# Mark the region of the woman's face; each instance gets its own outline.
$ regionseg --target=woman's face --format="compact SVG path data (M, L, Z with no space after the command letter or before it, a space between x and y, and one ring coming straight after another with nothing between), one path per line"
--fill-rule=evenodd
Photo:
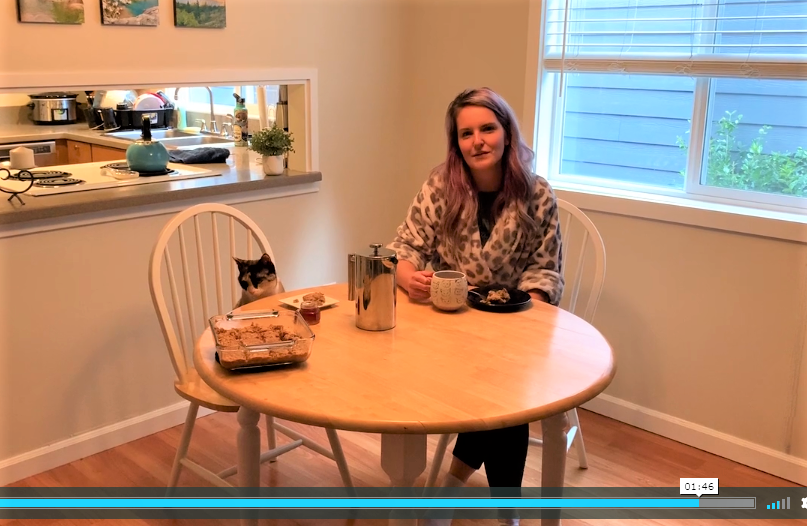
M502 158L506 143L506 133L493 112L487 108L476 106L466 106L459 111L456 119L458 138L458 143L464 159L472 171L477 173L490 171L498 166Z

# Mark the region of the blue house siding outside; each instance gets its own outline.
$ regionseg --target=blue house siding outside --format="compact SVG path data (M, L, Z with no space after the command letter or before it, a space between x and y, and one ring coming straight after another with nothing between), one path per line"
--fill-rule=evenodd
M560 173L587 176L674 187L683 187L683 178L680 174L686 163L686 156L676 144L676 136L686 136L693 105L694 80L687 78L606 74L571 74L567 76L566 107Z
M561 173L580 175L683 189L683 177L680 172L686 168L686 154L676 143L678 136L688 142L689 119L692 115L695 79L683 77L647 76L604 74L569 74L567 78L566 106ZM765 124L772 127L765 139L764 152L794 152L799 146L807 148L807 81L776 81L737 79L714 79L711 101L711 120L716 121L730 112L742 116L736 136L743 145L749 145Z
M688 142L689 121L692 117L695 79L681 76L602 74L566 72L565 117L560 168L562 173L677 188L683 188L686 153L677 144L678 136ZM807 81L716 78L712 82L709 119L711 125L729 112L743 116L735 136L746 149L764 126L772 126L764 141L764 152L793 152L799 147L807 148ZM597 8L574 12L570 31L616 32L617 34L570 37L569 43L614 43L613 47L599 47L596 51L661 51L665 48L631 48L630 43L656 43L691 45L691 36L624 36L633 31L691 31L691 22L574 22L575 18L606 20L610 18L684 17L694 15L691 7L671 6L672 0L634 0L621 7L611 8L617 0L575 0L572 6ZM807 30L807 18L754 20L746 19L718 21L717 31L748 31L741 34L716 35L715 52L750 53L751 47L720 47L720 44L779 44L777 48L762 48L757 51L781 54L807 53L807 48L792 47L794 43L807 44L807 32L778 35L757 32L761 30ZM807 14L807 2L763 2L759 5L735 0L718 6L720 15L735 17ZM571 47L571 57L582 48Z

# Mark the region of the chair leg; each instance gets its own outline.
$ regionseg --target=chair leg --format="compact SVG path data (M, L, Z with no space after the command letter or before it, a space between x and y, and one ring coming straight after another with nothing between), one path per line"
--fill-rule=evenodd
M353 488L352 479L350 475L346 459L336 430L331 428L326 428L326 431L334 458L344 485L347 488Z
M588 468L587 458L582 431L576 409L575 408L567 412L571 426L575 426L577 428L577 432L574 438L576 445L577 455L578 453L579 466L582 470Z
M176 487L179 477L182 465L181 461L186 457L192 433L195 423L198 411L199 405L195 403L190 403L179 445L178 445L169 481L169 488Z
M434 487L438 475L440 470L447 447L452 435L450 434L442 434L440 437L436 448L427 480L425 484L426 487Z
M267 435L268 443L268 447L270 451L276 449L276 432L274 426L274 417L265 414L265 420ZM269 460L270 463L276 462L278 457Z

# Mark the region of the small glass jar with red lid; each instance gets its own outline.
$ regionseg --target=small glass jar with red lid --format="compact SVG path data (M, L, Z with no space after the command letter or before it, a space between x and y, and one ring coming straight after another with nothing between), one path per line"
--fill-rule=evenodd
M309 325L314 325L320 322L321 313L320 308L317 302L313 301L304 301L301 305L299 311L301 315L306 321Z

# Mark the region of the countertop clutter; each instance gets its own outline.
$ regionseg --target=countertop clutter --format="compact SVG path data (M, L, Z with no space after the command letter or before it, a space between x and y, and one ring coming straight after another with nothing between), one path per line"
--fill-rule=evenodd
M103 170L119 161L125 163L125 150L132 141L104 134L87 128L86 124L49 126L35 125L17 125L6 128L0 127L0 146L32 142L55 141L73 146L65 155L70 161L49 163L47 170L58 168L64 179L83 179L82 186L76 185L69 191L38 188L20 195L22 202L16 199L8 200L5 193L0 195L0 225L59 218L81 214L152 205L182 200L209 197L274 188L315 183L322 180L321 173L287 170L281 176L266 176L260 163L260 155L243 147L235 147L230 143L199 144L188 147L166 144L170 151L191 153L191 147L225 147L231 152L224 163L189 164L170 164L171 173L156 177L121 180L103 176ZM0 186L14 190L19 181L0 181ZM6 172L0 172L0 177L4 177Z
M0 126L0 145L4 144L47 141L65 139L100 146L125 150L132 141L140 136L140 130L131 130L114 133L105 133L101 130L89 129L85 123L69 125L50 125L18 124L11 126ZM201 145L212 146L220 144L221 148L233 146L232 139L227 140L216 137L209 137L211 144L204 143L200 141L196 144L184 144L180 142L184 137L171 138L164 141L168 149L186 149ZM182 132L171 130L176 135L189 135ZM156 135L158 130L154 130Z
M0 144L44 141L60 139L73 140L103 146L125 149L131 142L104 134L100 131L89 129L85 122L71 125L53 125L49 126L30 124L17 124L10 126L0 126Z

